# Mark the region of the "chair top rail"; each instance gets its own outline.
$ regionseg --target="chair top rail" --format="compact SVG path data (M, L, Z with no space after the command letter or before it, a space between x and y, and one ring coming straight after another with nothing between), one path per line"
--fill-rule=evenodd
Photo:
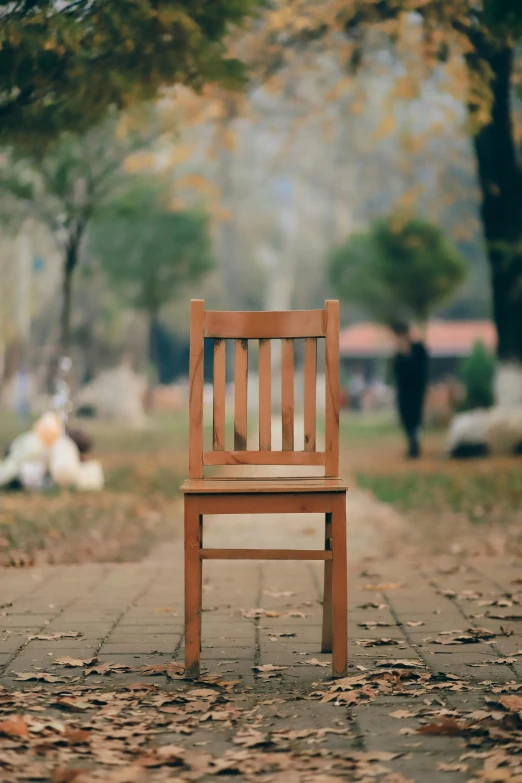
M273 339L319 337L326 337L326 318L324 310L282 311L204 311L204 336L209 338L234 339Z

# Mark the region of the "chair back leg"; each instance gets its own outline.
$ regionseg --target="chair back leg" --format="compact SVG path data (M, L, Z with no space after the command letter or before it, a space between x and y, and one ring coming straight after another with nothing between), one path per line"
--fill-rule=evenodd
M323 603L322 629L321 652L328 653L332 653L332 561L326 560L324 564L324 580ZM332 522L332 515L328 512L325 516L325 550L331 550Z

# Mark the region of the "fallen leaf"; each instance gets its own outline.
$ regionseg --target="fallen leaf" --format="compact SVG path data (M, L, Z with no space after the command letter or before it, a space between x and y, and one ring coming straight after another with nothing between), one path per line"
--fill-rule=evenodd
M23 738L29 736L29 730L27 724L22 716L15 716L0 723L0 735L6 735L4 736Z
M238 732L232 740L234 744L248 748L264 746L271 743L269 742L267 734L256 730L252 728L248 728L248 729Z
M460 762L449 762L447 763L443 762L439 762L437 766L438 770L445 772L467 772L468 768L467 764Z
M399 640L390 638L382 637L383 638L369 639L360 639L356 640L356 644L366 648L380 646L405 646L405 642L403 640Z
M58 632L51 634L39 634L28 636L28 641L35 640L52 641L64 638L78 638L82 636L82 632L71 631L69 632Z
M266 672L279 671L289 668L286 666L279 666L271 664L265 664L261 665L253 667L252 666L253 670L260 672Z
M180 663L172 662L161 664L152 664L143 666L138 668L137 671L149 676L164 674L170 679L179 679L184 677L184 665Z
M375 665L380 668L404 668L411 669L424 666L423 662L417 659L386 659L384 660L377 661Z
M113 672L121 672L132 671L133 667L127 665L107 662L105 663L97 664L89 668L84 671L84 675L88 676L92 674L105 675L111 674Z
M368 584L364 586L364 590L377 591L385 591L395 589L403 586L403 583L386 583L384 584Z
M70 727L67 727L64 733L64 735L70 745L77 745L87 743L91 737L91 732L81 729L74 729Z
M417 621L407 621L406 624L407 626L412 627L419 627L425 625L425 622L421 620Z
M362 627L367 629L379 627L390 627L394 624L382 621L364 621L358 624L359 627Z
M498 701L504 708L508 710L513 712L517 712L522 711L522 697L515 695L506 695L501 697Z
M79 768L73 768L57 767L51 774L50 779L51 783L72 783L77 778L86 774L88 770Z
M87 659L82 659L74 658L67 656L63 656L52 661L56 664L63 665L69 667L83 667L84 665L88 666L94 664L98 660L97 655Z
M86 701L82 701L81 699L75 699L71 697L63 697L55 701L50 703L50 707L58 707L65 710L73 712L82 712L92 707L90 703Z
M462 734L468 729L470 724L464 724L451 717L442 717L439 723L435 724L435 723L422 726L416 731L419 733L429 735L441 735L456 736Z
M42 672L28 672L30 673L19 672L16 679L19 681L42 681L50 683L63 683L67 682L67 679L50 674Z
M415 713L412 712L408 710L402 710L400 709L388 714L389 716L394 718L397 719L403 719L408 718L415 717Z
M327 668L331 664L327 661L321 661L315 658L311 658L306 660L302 662L304 664L313 665Z

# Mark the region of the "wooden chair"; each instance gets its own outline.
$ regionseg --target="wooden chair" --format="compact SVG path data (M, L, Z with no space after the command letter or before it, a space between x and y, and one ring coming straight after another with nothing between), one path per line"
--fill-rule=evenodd
M339 302L334 300L326 301L324 310L277 312L233 312L205 311L203 300L192 300L190 317L189 478L183 483L185 524L185 669L187 677L198 678L200 669L202 593L202 560L218 559L324 560L324 596L321 652L332 652L333 677L345 676L347 668L347 563L346 540L346 487L338 475L339 429ZM325 550L229 549L211 549L202 547L204 514L325 513ZM221 465L324 466L324 477L282 478L204 477L204 467ZM247 450L247 380L249 340L259 340L259 450ZM271 339L281 339L282 451L271 450ZM304 377L304 451L294 451L294 342L295 338L305 338ZM214 339L213 398L213 450L203 451L203 384L204 338ZM225 450L226 339L235 340L235 382L234 451ZM316 401L317 339L325 339L326 393L325 416L325 451L316 451Z

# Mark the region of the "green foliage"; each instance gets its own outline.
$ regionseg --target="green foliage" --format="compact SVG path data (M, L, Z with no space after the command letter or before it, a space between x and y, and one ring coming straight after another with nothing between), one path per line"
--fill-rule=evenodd
M251 0L184 0L140 1L115 3L104 0L80 0L58 3L53 0L10 2L1 0L0 8L0 140L41 146L42 140L52 138L63 129L81 130L100 120L109 106L123 108L142 100L152 98L161 86L176 83L188 84L198 89L211 80L235 85L243 78L240 62L226 56L223 39L232 25L238 24L260 4Z
M139 178L121 196L109 203L94 222L90 239L93 251L100 260L109 281L126 299L131 306L156 315L163 305L175 298L183 284L199 279L212 268L213 263L207 216L195 211L172 211L166 202L165 194L156 182Z
M447 242L441 230L424 220L417 218L406 220L397 214L387 218L376 221L368 232L352 235L345 244L333 250L329 262L330 283L342 300L360 305L372 318L389 325L398 320L414 320L425 322L434 309L450 298L464 279L467 265Z
M494 401L494 394L493 387L495 368L495 359L487 350L482 342L477 341L470 356L464 360L461 370L461 375L466 391L466 395L463 406L464 409L485 408L492 406Z
M128 156L150 144L155 132L154 123L147 124L147 130L143 130L143 123L132 123L129 116L124 118L129 127L123 127L123 117L112 111L105 120L82 135L64 132L46 148L44 154L16 152L12 149L6 152L0 174L0 193L4 196L3 211L22 222L27 216L47 225L62 256L63 272L61 331L60 343L64 352L69 350L70 336L72 277L80 260L82 241L90 221L106 200L114 196L124 181L123 163Z
M10 199L11 211L34 217L46 225L53 232L58 243L69 243L74 232L81 232L88 221L107 197L111 196L121 183L123 174L122 165L128 156L148 145L152 140L154 131L149 127L144 131L141 124L121 133L123 117L113 112L100 124L88 130L85 134L63 133L46 148L44 153L28 152L19 152L13 149L6 151L0 175L0 192Z

